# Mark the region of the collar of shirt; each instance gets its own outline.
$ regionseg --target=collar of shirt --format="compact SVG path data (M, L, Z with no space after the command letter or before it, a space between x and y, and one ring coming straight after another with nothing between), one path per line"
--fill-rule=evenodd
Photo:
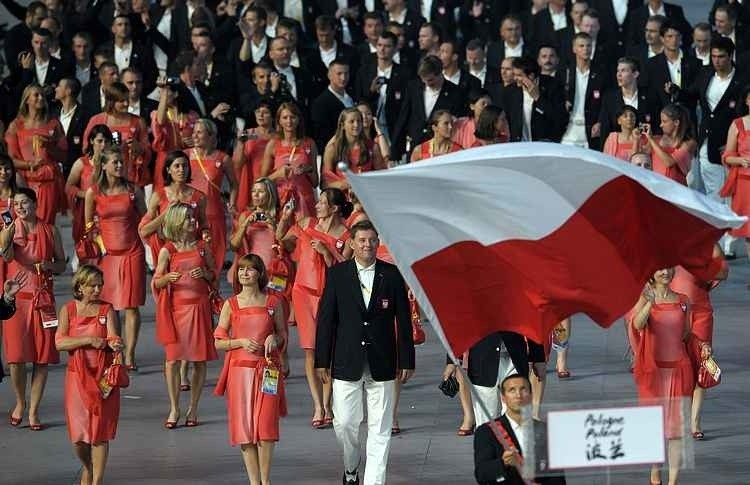
M624 104L634 107L637 111L638 107L639 93L637 89L636 89L632 97L626 97L624 93L622 95L623 100Z
M333 46L329 49L324 49L319 44L319 50L322 56L323 55L328 55L332 54L335 55L338 47L337 42L334 40Z
M407 13L407 9L405 7L398 15L390 14L389 15L389 20L392 21L398 22L400 24L404 24Z
M475 71L469 70L470 74L476 77L477 78L478 78L483 84L485 79L487 71L487 67L486 65L479 71Z
M425 96L427 96L436 97L440 95L441 89L435 90L432 89L427 86L425 86Z
M378 66L377 71L377 76L383 76L390 79L390 78L392 71L393 65L392 65L387 68L383 70L381 70Z
M532 423L532 419L527 419L521 422L517 422L513 419L506 413L505 415L508 420L521 448L520 452L523 456L523 454L528 454L528 450L525 450L529 436L530 426Z
M715 72L714 77L720 80L721 81L726 82L732 79L735 73L735 69L733 68L731 72L725 77L722 78L717 72Z
M284 74L287 78L287 80L294 77L294 74L291 65L290 65L285 68L281 68L277 66L275 66L276 69L279 74Z
M129 101L128 111L129 113L134 114L140 115L140 109L141 105L140 100L136 102Z
M677 65L679 66L681 63L683 58L683 54L681 50L679 50L677 59L673 61L671 60L665 55L666 61L667 59L668 64Z
M358 272L364 272L369 271L374 272L375 268L376 262L374 262L370 265L365 267L361 264L355 258L355 263Z
M343 95L338 93L332 88L329 83L328 89L346 108L353 107L353 101L350 95L345 91Z
M461 72L462 71L458 70L451 76L447 75L444 70L443 72L444 78L449 81L456 85L460 83L461 76Z
M651 6L649 4L648 8L649 12L649 16L653 16L657 15L666 16L665 8L663 2L662 4L659 9L659 10L656 11L652 10Z
M524 42L523 37L515 47L510 47L507 43L503 42L506 57L521 57L523 54L523 50Z

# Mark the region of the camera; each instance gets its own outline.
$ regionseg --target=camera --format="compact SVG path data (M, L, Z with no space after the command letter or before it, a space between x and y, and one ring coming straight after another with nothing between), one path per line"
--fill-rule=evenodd
M254 140L258 139L258 135L250 130L244 130L239 134L238 138L241 142L245 142L249 140Z
M174 90L175 89L181 84L181 81L179 77L167 77L164 83L165 86L169 88Z
M253 222L264 222L268 220L267 214L264 212L255 212L253 216Z
M388 84L389 81L387 77L383 76L379 76L376 81L377 84L382 86Z
M638 128L642 131L646 131L650 128L650 124L648 123L640 123L638 126Z
M113 131L112 132L112 141L113 145L121 145L122 141L121 135L119 131L115 130Z

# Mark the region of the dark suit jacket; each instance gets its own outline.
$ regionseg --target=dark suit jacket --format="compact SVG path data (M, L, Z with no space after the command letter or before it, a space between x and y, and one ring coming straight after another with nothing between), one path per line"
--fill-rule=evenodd
M643 5L643 0L628 0L627 12L624 20L622 24L618 24L612 3L612 0L594 0L592 5L600 15L601 34L607 33L613 42L613 52L616 60L625 53L628 42L628 36L631 31L630 27L636 10ZM641 28L641 38L643 38L643 28Z
M616 87L605 93L600 113L601 133L601 140L605 140L611 132L619 131L617 120L617 113L622 109L625 103L622 96L621 88ZM650 123L652 132L656 134L660 134L660 112L662 107L656 94L651 90L647 88L639 88L638 95L637 123Z
M75 161L82 155L83 135L89 119L92 114L88 114L84 112L84 108L78 104L74 112L66 134L68 146L67 158L62 162L65 176L66 177ZM52 116L59 119L60 115L60 107L55 107L52 112Z
M35 67L33 63L30 69L21 69L19 82L17 86L17 92L20 95L25 87L33 83L38 83L43 87L49 101L53 98L53 94L54 87L58 84L60 80L66 77L70 77L71 73L67 70L65 64L60 60L50 56L48 68L44 81L38 80Z
M318 44L315 45L305 53L302 63L312 76L314 87L314 92L322 93L329 83L327 76L328 69L322 61ZM348 64L350 68L350 77L348 87L353 87L355 78L359 67L359 58L354 48L337 40L336 51L336 59L342 60Z
M589 147L599 149L601 144L601 139L591 139L591 129L593 125L599 121L599 116L604 95L607 89L607 81L605 77L597 67L590 67L590 72L585 95L584 112L586 132ZM558 79L563 87L567 111L570 115L573 109L576 93L576 87L577 67L574 65L569 67L565 67L557 71Z
M421 26L426 20L423 18L418 10L407 8L407 13L403 23L405 40L406 40L404 47L411 49L418 49L417 39L419 30Z
M468 366L467 373L472 384L487 387L493 387L497 383L499 364L501 344L507 349L516 371L520 374L528 377L529 363L526 342L522 335L512 332L496 332L484 338L470 348L468 356Z
M531 134L533 141L550 141L559 142L567 125L568 117L562 94L559 90L557 81L549 76L541 75L539 80L540 98L532 104ZM511 141L521 141L523 130L523 90L514 84L502 90L502 106L508 118L510 129Z
M459 89L463 96L465 101L467 100L467 95L472 91L477 90L482 88L482 84L480 80L474 76L469 73L468 69L460 69L460 77L458 85Z
M345 108L344 104L327 88L313 101L311 108L311 116L313 137L318 147L320 153L322 153L327 143L334 135L336 131L339 115Z
M499 40L491 42L487 45L487 64L496 66L500 66L503 59L505 59L505 50L504 41ZM524 43L522 49L522 54L525 56L530 56L534 52L533 47L528 39L524 38Z
M391 160L400 160L406 148L406 136L411 137L412 149L432 136L429 124L429 119L433 112L443 109L448 109L455 117L463 116L467 111L465 107L464 97L455 84L445 81L437 100L431 113L425 113L424 100L425 85L420 81L416 80L409 82L406 97L402 105L395 127L391 133Z
M649 59L645 69L646 77L648 84L657 94L663 107L671 103L677 101L678 94L671 95L665 91L664 87L667 82L671 82L668 64L666 56L662 53ZM680 70L681 80L680 88L686 88L692 85L702 68L701 62L695 58L683 53ZM694 99L691 102L686 104L691 113L691 118L694 124L697 120L695 112L696 103Z
M630 45L639 45L645 43L645 39L644 34L647 21L650 15L648 4L643 4L633 12L629 35ZM692 29L691 25L686 18L682 7L676 4L664 2L664 9L666 16L677 28L681 32L684 45L689 45L689 40L692 39Z
M92 77L90 81L82 88L81 95L81 101L80 105L83 109L83 112L89 117L99 113L103 110L100 93L101 83L98 77Z
M555 45L558 31L554 30L554 25L549 8L544 8L531 17L531 30L528 36L534 46L538 49L540 45L545 44ZM573 22L568 13L567 18L567 28L572 28Z
M408 69L401 65L394 63L391 72L391 76L386 89L386 97L384 106L386 119L388 127L394 127L397 121L401 108L402 104L406 99L408 83L410 78ZM379 95L370 91L370 86L377 73L377 63L370 63L362 66L357 75L354 90L354 97L358 100L367 100L374 115L378 116L377 112Z
M210 77L207 81L207 91L211 99L217 104L221 102L226 102L233 106L237 101L237 78L233 66L226 61L224 56L217 51L213 57L213 63Z
M170 38L168 39L160 32L157 27L164 15L166 9L157 3L150 8L151 28L146 30L145 34L149 44L159 46L166 54L169 62L173 61L177 54L181 52L192 48L189 37L190 29L190 23L188 17L188 11L186 3L182 1L178 1L171 12L171 16L170 27L171 27Z
M362 295L355 260L351 259L329 268L323 293L318 308L315 352L315 368L330 368L334 379L357 382L362 376L364 363L366 358L374 381L389 381L395 378L397 369L415 369L415 354L412 334L409 304L405 284L396 266L377 259L370 302L366 308Z
M6 34L4 40L4 47L6 63L12 75L19 75L22 69L18 60L18 55L23 51L32 51L31 43L32 35L31 31L23 21L12 27Z
M156 79L158 72L153 56L153 51L150 45L144 44L136 40L132 40L133 44L129 62L129 67L135 67L142 73L143 87L144 92L149 93L156 87ZM106 48L114 52L114 39L105 44Z
M740 4L737 2L729 3L728 0L715 0L708 17L708 21L712 26L714 23L714 16L716 8L723 5L729 5L734 9L737 14L737 30L743 30L748 26L750 26L750 3L744 1Z
M498 38L499 31L502 19L508 14L513 13L518 14L530 8L530 0L492 0L484 1L481 15L477 17L473 17L470 13L472 11L474 0L464 0L461 7L460 14L461 27L466 39L477 38L486 43ZM468 36L466 33L472 33Z
M301 45L308 45L314 37L314 23L316 18L322 13L319 7L319 2L316 0L301 0L302 4L302 13L303 17L302 24L304 24L304 32L300 30L299 34L304 41L299 43ZM284 16L284 8L285 0L275 0L275 3L279 16Z
M497 421L505 429L515 447L524 455L518 440L507 417L503 415L493 422L485 423L478 427L475 433L474 442L475 477L479 485L496 485L498 479L504 479L503 483L509 485L521 485L525 483L515 468L504 465L502 458L504 448L499 442L491 428ZM535 469L544 469L542 461L546 461L547 454L546 433L546 427L543 422L534 420L533 424L534 440L534 457L537 464ZM537 477L534 481L544 485L566 485L564 474L556 476Z
M447 36L455 35L457 25L454 14L454 9L460 6L461 0L433 0L431 5L429 19L425 19L433 24L437 25L441 30L443 38ZM408 0L407 3L408 8L417 12L421 12L420 0Z

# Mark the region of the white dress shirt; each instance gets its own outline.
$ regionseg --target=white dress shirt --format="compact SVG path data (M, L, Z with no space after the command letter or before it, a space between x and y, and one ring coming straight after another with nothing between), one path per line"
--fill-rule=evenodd
M522 137L522 141L532 141L532 135L531 124L532 114L534 99L523 89L523 118Z
M368 307L372 295L375 272L375 262L369 266L366 267L362 266L355 258L355 263L357 270L359 280L360 288L366 308Z
M300 67L300 59L298 54L296 50L294 51L293 51L290 57L290 66L298 68Z
M293 70L290 65L285 68L281 69L283 68L276 67L277 71L285 76L289 87L290 93L295 100L297 100L297 92L296 79Z
M333 47L329 50L325 50L319 46L320 57L322 61L326 68L328 68L332 61L335 60L337 53L337 43L334 41Z
M649 4L648 8L649 12L649 16L654 16L658 15L662 16L666 16L665 8L663 2L658 10L652 10L651 6Z
M613 9L617 23L621 26L626 18L628 5L628 0L612 0Z
M157 26L157 30L168 40L171 40L171 29L172 9L166 9L163 14L161 19ZM168 56L158 45L154 44L153 50L154 54L154 58L157 68L161 71L167 71Z
M429 22L431 18L431 9L433 1L434 0L421 0L421 16Z
M506 414L506 417L511 425L512 430L518 441L520 448L520 453L525 456L530 455L532 450L529 449L529 445L533 431L533 422L530 418L518 424L517 422Z
M626 97L623 93L622 95L623 101L625 105L628 105L638 110L639 106L639 101L638 90L636 90L633 95L632 97Z
M548 7L555 32L556 31L563 29L567 27L567 16L564 8L558 13L554 11L551 7Z
M352 44L352 38L351 29L347 19L342 16L338 20L341 27L342 41L346 44ZM348 0L337 0L337 4L338 8L348 8Z
M278 21L278 16L273 23L267 22L265 32L268 37L272 38L272 39L276 37L276 33Z
M703 66L708 66L710 63L710 50L704 54L699 53L697 49L693 49L696 58L701 61Z
M302 24L304 29L303 16L303 9L302 0L284 0L283 16L296 20Z
M89 82L91 78L91 64L84 68L81 68L76 62L75 73L76 79L80 82L81 86L85 86Z
M250 40L251 51L253 62L257 64L266 55L267 49L267 37L263 35L261 42L256 46L254 40Z
M428 120L440 95L441 90L433 90L425 86L424 93L424 102L426 120L427 118Z
M377 106L376 111L376 116L382 128L383 127L387 127L387 123L385 111L385 105L387 97L387 84L382 84L379 89ZM382 71L378 66L376 77L384 77L390 80L393 66L392 65Z
M114 46L115 62L117 65L120 71L130 66L130 60L132 53L133 44L132 41L127 43L121 48L116 45Z
M714 111L730 84L735 74L734 68L729 75L723 79L716 74L715 73L709 83L706 94L706 98L710 109Z
M61 108L59 120L63 128L65 134L67 135L69 128L70 124L78 106L74 105L72 109L67 113Z
M400 24L404 24L407 13L407 9L405 8L397 15L395 15L391 13L389 15L389 21L394 21Z
M671 82L679 86L682 86L681 67L682 56L682 52L679 51L678 59L673 62L667 58L667 63L669 71Z
M461 76L461 72L462 71L458 70L451 76L447 75L444 70L443 72L444 78L449 81L456 85L458 85L460 81Z
M129 101L128 109L128 113L138 116L141 116L141 103L139 99L138 101L134 102L133 101Z
M371 12L375 10L375 0L365 0L364 4L367 12Z
M577 121L585 121L585 98L590 75L590 69L582 73L577 67L576 69L576 81L574 101L571 115L571 119Z
M206 111L206 106L204 101L196 85L191 87L187 85L187 88L190 92L198 105L202 115L208 114Z
M485 66L479 71L474 71L470 70L469 73L478 79L484 88L487 71L487 67L485 63Z
M510 47L507 43L503 42L504 48L504 58L515 57L522 57L523 53L523 49L524 43L522 38L515 47Z
M49 66L49 60L41 63L36 59L34 63L35 67L35 70L37 81L39 85L44 85L46 81L47 74Z

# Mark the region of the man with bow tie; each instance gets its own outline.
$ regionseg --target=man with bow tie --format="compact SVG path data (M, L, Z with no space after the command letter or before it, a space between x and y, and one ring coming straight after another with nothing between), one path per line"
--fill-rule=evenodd
M315 367L320 380L326 383L333 378L332 404L336 437L343 451L345 468L343 485L359 484L360 447L359 428L363 419L364 391L367 393L367 425L366 462L363 485L381 485L385 482L393 416L395 378L405 382L414 374L415 356L406 286L396 266L375 259L379 243L378 234L370 221L362 221L352 226L350 244L355 257L329 269L318 313L315 353Z

